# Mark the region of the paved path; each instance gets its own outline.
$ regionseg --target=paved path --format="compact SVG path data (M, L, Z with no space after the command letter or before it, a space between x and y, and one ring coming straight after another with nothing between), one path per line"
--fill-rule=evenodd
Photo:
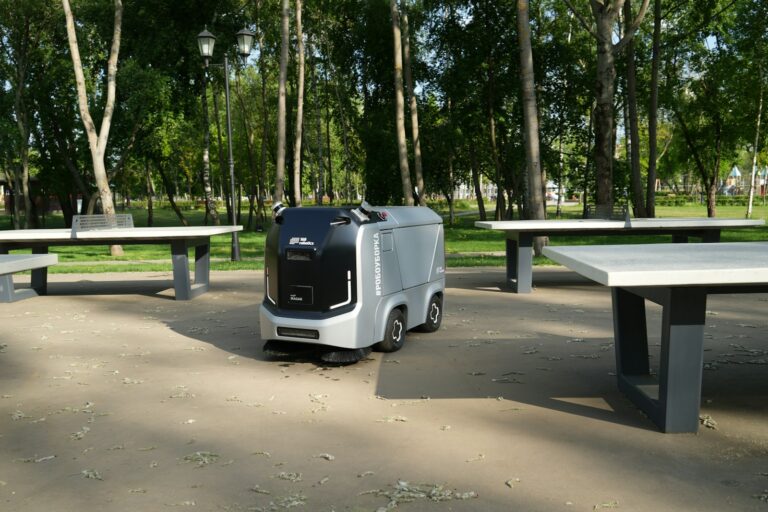
M444 326L435 334L411 333L400 353L380 354L349 368L324 368L309 362L275 362L265 359L258 336L257 305L263 296L261 271L215 272L210 291L192 302L173 302L170 272L148 272L140 276L113 273L57 275L50 285L51 295L2 306L0 317L0 511L60 511L201 510L283 510L302 502L295 510L374 511L402 498L406 489L451 490L450 501L401 503L399 509L406 511L588 511L595 510L646 511L765 511L768 485L768 391L765 380L768 322L764 316L768 295L715 297L708 305L705 358L710 369L705 371L702 412L718 429L702 428L698 435L662 435L618 390L615 383L609 292L559 268L541 268L536 294L513 295L499 291L504 269L448 269Z

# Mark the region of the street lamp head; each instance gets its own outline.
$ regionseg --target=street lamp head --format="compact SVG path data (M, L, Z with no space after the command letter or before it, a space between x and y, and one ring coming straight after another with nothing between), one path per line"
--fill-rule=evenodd
M213 54L213 50L216 38L215 36L206 29L204 29L197 37L199 49L201 56L205 59L210 58Z
M245 28L239 31L238 31L236 35L237 36L238 54L245 59L250 55L252 48L255 35L253 32Z

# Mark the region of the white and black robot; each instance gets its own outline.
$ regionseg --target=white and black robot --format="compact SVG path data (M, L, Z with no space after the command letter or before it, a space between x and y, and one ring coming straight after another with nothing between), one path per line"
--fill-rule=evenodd
M357 208L316 207L286 208L279 203L273 208L274 222L267 236L265 252L265 296L260 309L260 331L266 353L275 356L287 356L315 351L324 362L344 364L353 363L365 357L374 349L385 352L393 352L402 348L407 330L437 331L442 321L445 282L444 239L442 218L430 209L423 207L372 207L365 203Z

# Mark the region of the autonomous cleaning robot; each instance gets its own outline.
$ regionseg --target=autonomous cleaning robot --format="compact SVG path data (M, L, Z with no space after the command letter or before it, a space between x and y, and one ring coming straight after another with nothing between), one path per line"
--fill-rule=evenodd
M356 208L318 207L285 208L281 203L273 207L274 223L267 235L265 253L265 296L260 309L260 331L265 353L279 357L289 357L314 351L325 362L341 364L355 363L375 350L392 353L403 347L407 330L435 332L442 321L445 280L444 236L442 218L427 207L373 207L365 203Z

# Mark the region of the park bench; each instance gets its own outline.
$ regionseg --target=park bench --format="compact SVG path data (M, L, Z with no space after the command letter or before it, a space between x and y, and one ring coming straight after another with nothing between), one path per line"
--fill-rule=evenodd
M544 247L544 255L586 277L611 288L618 387L631 400L664 432L696 432L698 428L703 373L704 333L707 294L768 293L768 267L765 257L768 252L768 242L740 242L701 244L647 244L640 253L635 245ZM662 306L661 346L658 376L654 376L650 370L645 299Z
M173 268L173 281L176 300L189 300L207 291L210 283L210 236L229 234L242 230L242 226L140 227L134 227L131 216L119 214L110 216L100 215L74 216L72 229L33 229L0 231L0 255L19 249L32 249L33 254L47 254L50 247L63 246L126 245L170 244ZM47 294L47 267L32 269L32 279L38 294ZM194 269L193 280L190 276L189 249L194 249Z
M0 254L0 302L11 302L35 296L41 291L44 293L44 287L33 278L31 288L25 289L15 289L13 278L14 273L38 269L45 268L58 262L58 256L54 254L24 254L16 255Z
M761 226L765 224L764 220L706 218L645 218L631 219L627 217L619 220L599 219L544 220L476 221L475 226L479 228L503 231L506 235L506 267L507 285L513 291L519 293L528 293L532 291L533 247L533 238L540 236L646 235L671 235L673 242L687 242L690 237L697 238L704 242L719 242L721 230Z

